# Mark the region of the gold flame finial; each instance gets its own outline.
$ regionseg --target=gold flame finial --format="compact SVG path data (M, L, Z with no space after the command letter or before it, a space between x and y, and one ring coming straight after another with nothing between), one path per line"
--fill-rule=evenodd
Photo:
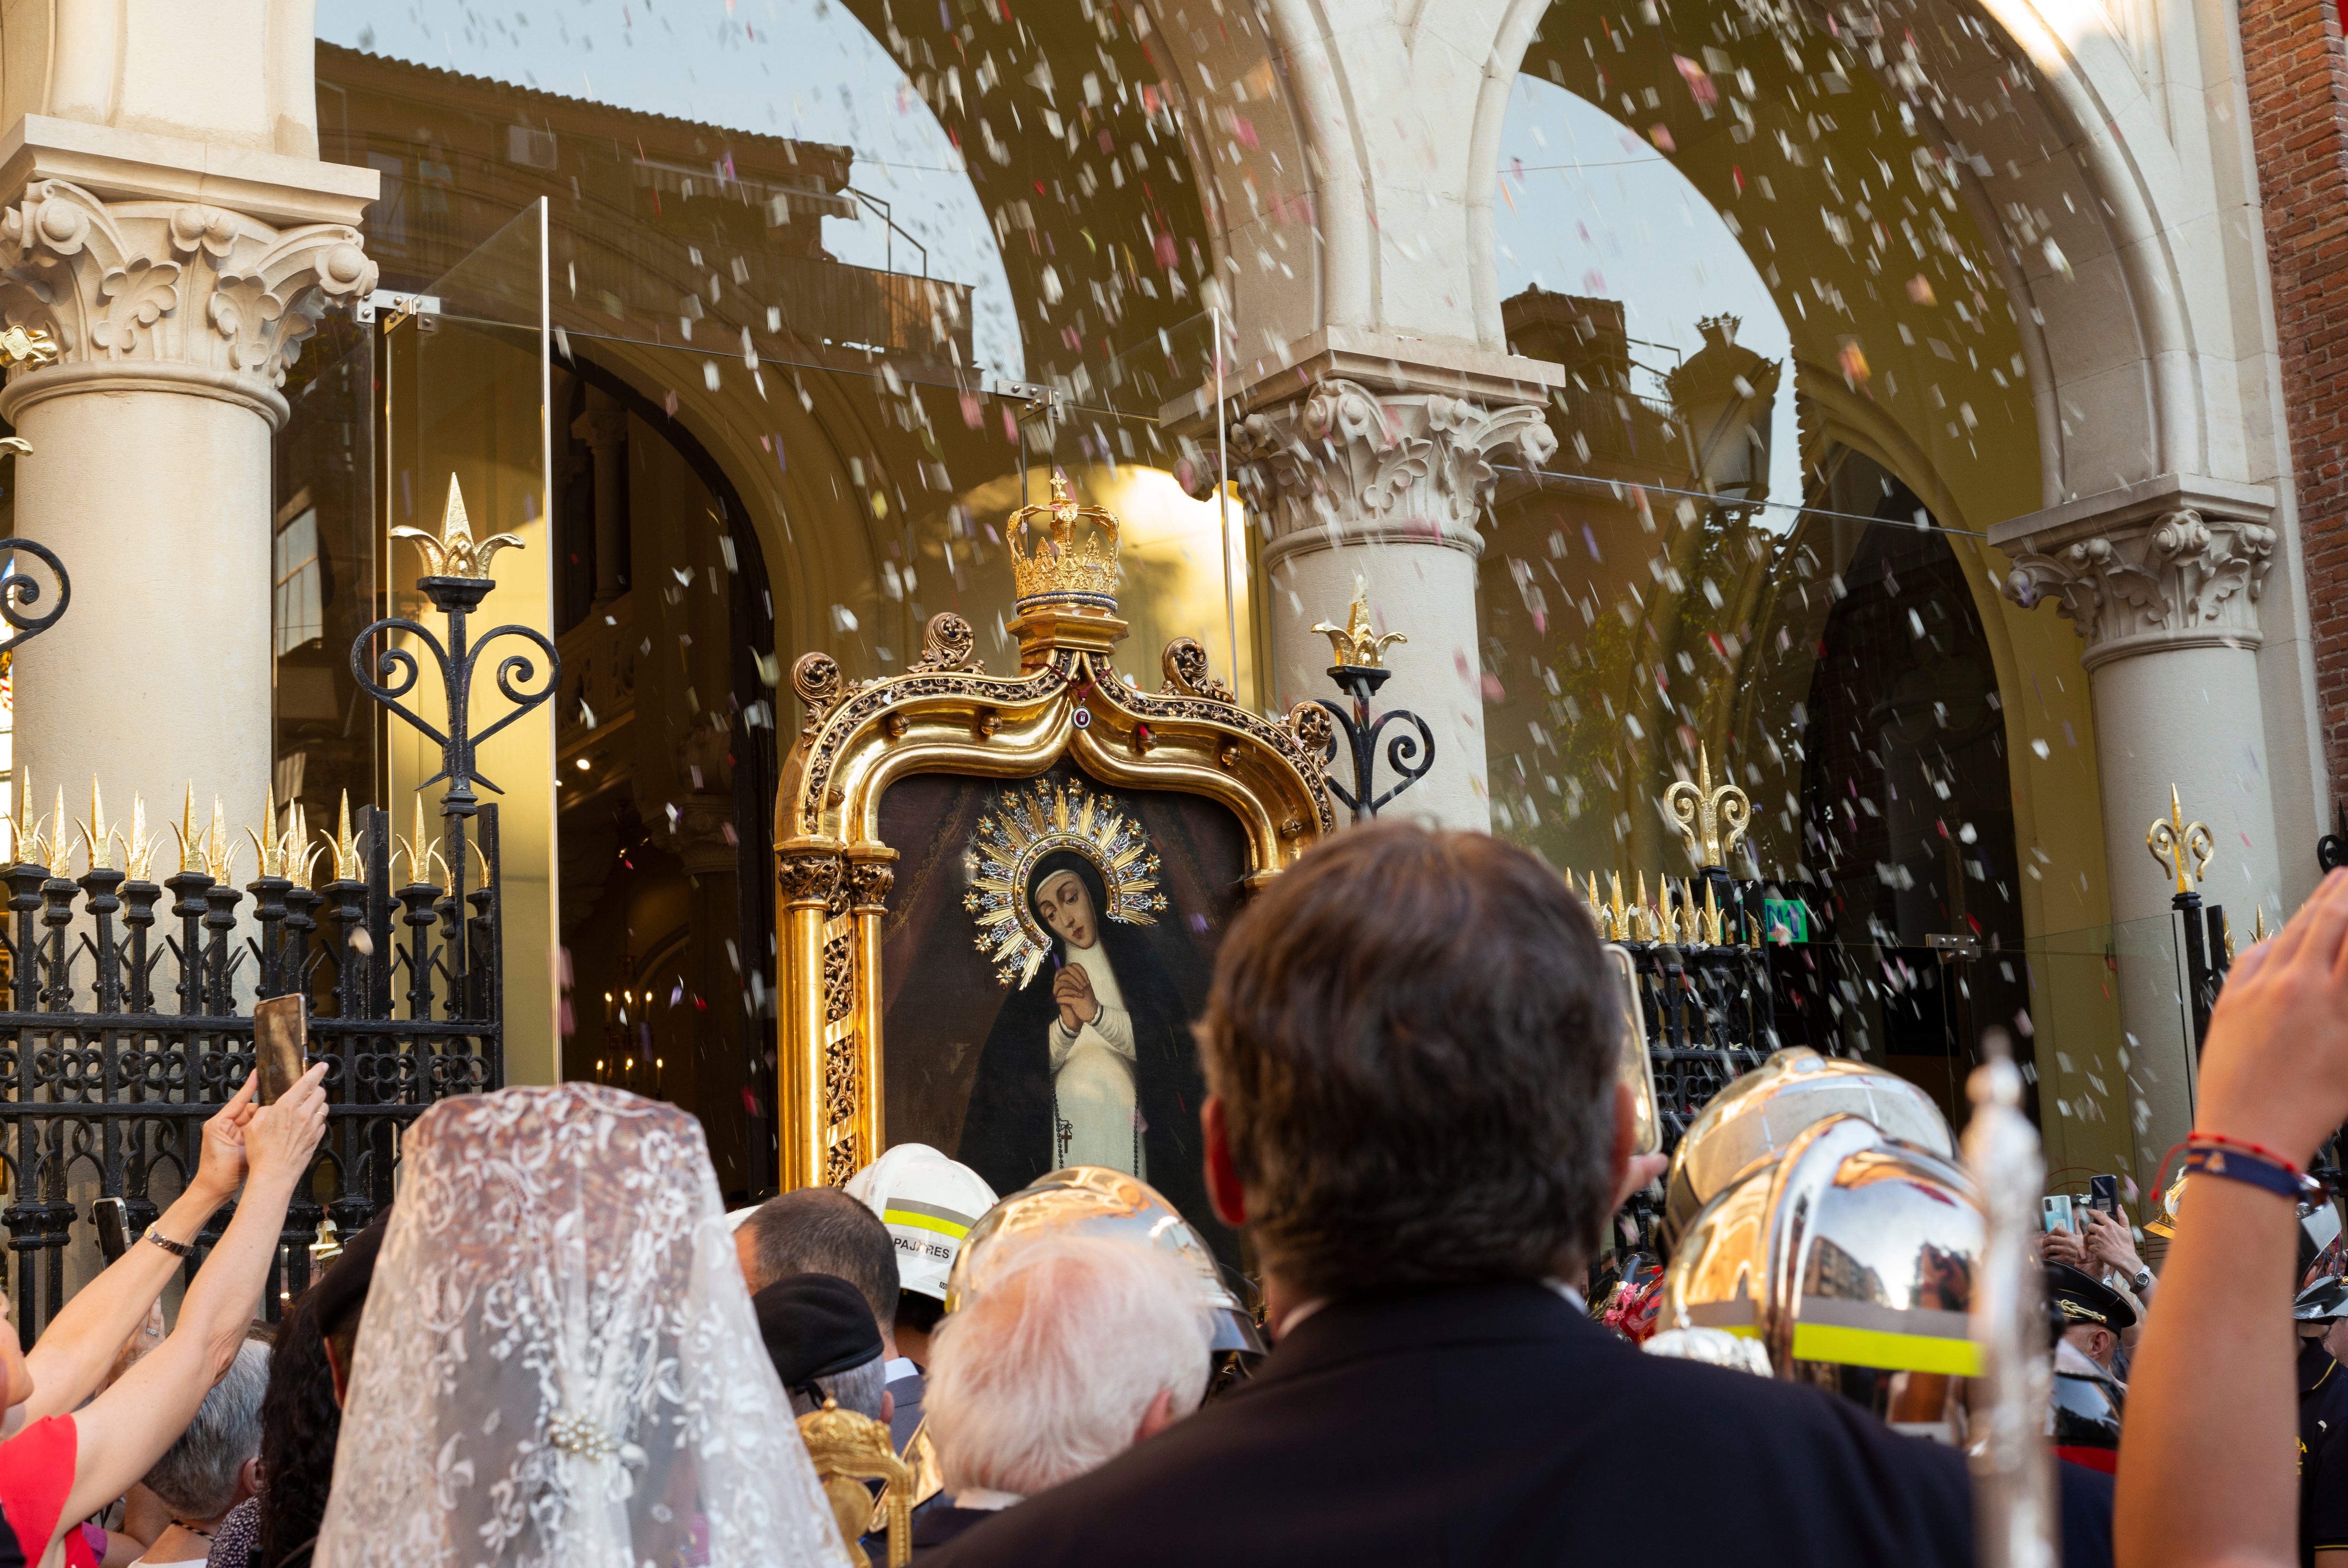
M341 795L338 824L331 845L334 879L339 881L363 881L363 871L360 856L352 831L347 789Z
M2148 830L2146 845L2154 857L2174 879L2176 894L2188 895L2203 877L2214 852L2214 843L2209 827L2199 820L2188 824L2183 818L2178 787L2172 783L2170 816L2168 821L2155 820Z
M78 824L84 846L88 869L111 868L113 831L105 822L98 780L93 774L91 813L88 819Z
M1051 479L1052 500L1047 504L1023 506L1007 519L1005 533L1014 582L1016 608L1023 611L1035 607L1054 606L1116 612L1120 528L1117 518L1106 508L1078 505L1070 496L1066 477L1056 469ZM1075 540L1077 523L1089 521L1096 532L1080 549ZM1035 539L1031 552L1025 544L1030 535L1040 531L1045 536Z
M452 471L440 535L437 538L421 529L404 526L391 530L392 538L414 539L426 557L427 576L486 579L492 556L501 548L523 548L525 542L515 533L499 533L476 544L458 479Z
M204 845L204 871L217 883L232 883L234 858L238 850L226 822L223 801L216 794L213 803L211 821Z
M410 884L439 886L431 882L430 872L434 863L438 863L445 875L448 865L437 848L437 840L427 838L426 815L421 793L416 796L414 832L412 837L396 841L398 852L407 856Z
M134 790L134 804L128 835L121 839L127 879L144 883L151 879L152 860L160 844L160 835L148 833L142 795Z
M2252 939L2254 944L2265 941L2269 935L2264 922L2262 903L2256 908L2254 928Z
M1313 625L1312 631L1330 638L1334 662L1340 666L1361 668L1383 668L1383 652L1389 644L1406 643L1407 640L1402 633L1377 634L1372 625L1366 601L1366 586L1357 578L1357 590L1343 627L1325 621Z
M264 878L283 877L285 873L285 844L276 826L277 814L273 784L266 792L262 830L258 831L249 828L245 830L255 845L259 863L258 876Z
M1707 878L1704 905L1704 941L1711 946L1724 946L1725 928L1723 913L1716 900L1715 888L1711 879Z
M73 845L65 827L68 822L61 785L57 788L53 817L56 826L49 836L46 870L52 878L67 879L71 877L70 862Z
M16 792L17 817L12 827L14 864L44 865L46 860L46 852L42 843L42 829L47 818L34 818L31 810L31 793L28 764L21 764L15 769L15 787Z
M1624 942L1636 938L1627 918L1627 913L1619 872L1610 872L1610 913L1614 939Z
M1693 784L1683 779L1672 784L1662 798L1662 804L1678 826L1691 856L1701 866L1726 866L1728 856L1733 854L1749 826L1750 804L1743 790L1729 781L1714 787L1706 748L1699 743L1699 782Z
M179 846L179 873L187 874L191 870L191 856L194 858L195 867L200 869L205 862L204 840L196 824L194 795L191 778L188 782L181 822L173 825Z

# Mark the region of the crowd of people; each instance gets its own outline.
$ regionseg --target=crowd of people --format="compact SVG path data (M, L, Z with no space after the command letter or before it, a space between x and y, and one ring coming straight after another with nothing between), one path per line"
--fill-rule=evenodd
M1587 906L1537 859L1492 837L1385 825L1343 835L1271 883L1228 932L1200 1020L1205 1202L1246 1239L1261 1303L1245 1312L1188 1223L1132 1178L1072 1172L1010 1195L931 1148L894 1148L842 1189L804 1189L726 1214L697 1122L675 1108L594 1084L517 1088L440 1102L412 1128L395 1202L266 1332L251 1323L285 1214L325 1122L321 1065L266 1107L245 1086L208 1123L188 1189L126 1254L73 1297L28 1352L0 1335L8 1406L0 1455L0 1563L520 1566L932 1565L1548 1563L1608 1553L1669 1563L1952 1564L1975 1559L1976 1506L1962 1448L1903 1433L1825 1387L1639 1350L1593 1318L1580 1291L1613 1214L1656 1170L1634 1154L1612 1000ZM2123 1212L2042 1240L2059 1374L2127 1390L2116 1462L2057 1461L2061 1561L2147 1567L2348 1563L2348 1283L2326 1274L2300 1295L2300 1173L2348 1115L2348 871L2232 971L2203 1061L2192 1170L2157 1281ZM875 1439L890 1495L818 1467L848 1418ZM156 1304L206 1221L233 1197L235 1211L163 1334Z

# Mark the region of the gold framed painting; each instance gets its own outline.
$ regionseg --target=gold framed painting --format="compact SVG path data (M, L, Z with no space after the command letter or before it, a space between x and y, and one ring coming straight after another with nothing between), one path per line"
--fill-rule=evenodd
M923 1142L964 1160L1004 1193L1067 1163L1105 1163L1143 1176L1202 1226L1197 1122L1201 1085L1190 1032L1223 931L1251 892L1336 828L1322 769L1332 741L1326 712L1303 702L1276 723L1236 703L1194 639L1177 638L1162 652L1160 690L1148 693L1117 668L1117 525L1107 512L1075 504L1056 479L1052 502L1014 512L1005 529L1016 591L1017 672L996 675L974 659L973 627L951 612L930 619L922 656L901 673L851 686L827 653L803 655L790 674L806 718L782 773L776 835L779 955L778 1040L782 1187L840 1184L892 1143Z

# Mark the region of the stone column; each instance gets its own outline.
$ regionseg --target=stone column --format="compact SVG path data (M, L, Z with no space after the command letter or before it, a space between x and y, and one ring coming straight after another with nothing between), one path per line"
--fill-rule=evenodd
M376 175L282 155L32 117L20 120L0 149L0 188L12 195L0 215L0 324L46 331L59 351L57 364L18 368L0 393L0 414L34 449L17 462L15 529L56 549L75 579L73 605L58 625L23 651L15 667L17 759L30 765L36 815L63 784L70 815L87 812L92 774L106 784L110 813L127 815L132 790L144 794L155 823L175 816L191 777L203 812L217 792L238 825L258 825L272 764L271 607L272 433L288 413L278 387L326 307L371 292L376 274L355 226Z
M2146 847L2148 825L2168 816L2174 784L2188 818L2208 823L2216 849L2201 895L2224 907L2243 946L2260 904L2273 925L2282 909L2273 790L2258 671L2259 602L2276 543L2271 490L2230 482L2169 476L1995 526L1989 538L2014 559L2005 590L2025 607L2048 599L2076 626L2092 696L2123 1028L2137 1040L2129 1074L2150 1118L2139 1114L2135 1141L2147 1166L2188 1130L2194 1067L2166 927L2175 884Z
M1375 630L1405 635L1385 656L1395 673L1378 695L1378 710L1408 709L1426 720L1436 740L1434 769L1388 809L1449 826L1489 830L1477 596L1478 524L1497 483L1496 459L1541 465L1558 445L1538 401L1480 401L1396 376L1379 385L1341 377L1323 378L1290 400L1256 406L1228 430L1231 460L1254 520L1269 528L1260 556L1272 639L1272 696L1282 710L1309 697L1339 695L1325 673L1334 661L1330 641L1312 629L1323 621L1343 626L1358 585L1365 589ZM1377 789L1392 782L1381 742ZM1349 784L1350 762L1340 756L1337 775Z

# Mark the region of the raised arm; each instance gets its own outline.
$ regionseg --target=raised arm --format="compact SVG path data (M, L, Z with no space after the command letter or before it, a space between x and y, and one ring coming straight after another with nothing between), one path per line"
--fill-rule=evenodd
M181 1259L153 1242L135 1238L124 1255L75 1295L50 1323L26 1358L34 1387L32 1398L10 1412L10 1421L30 1421L75 1409L94 1392L113 1366L126 1341L152 1308ZM191 1243L223 1202L235 1194L245 1174L244 1128L253 1111L254 1079L249 1073L243 1085L202 1127L201 1160L193 1179L155 1225L158 1234L182 1244Z
M2135 1359L2118 1462L2114 1546L2118 1568L2292 1568L2299 1563L2295 1340L2290 1311L2297 1253L2295 1204L2288 1196L2205 1173L2188 1182L2160 1284L2160 1310L2149 1315ZM2276 939L2248 951L2229 978L2206 1041L2195 1130L2267 1148L2303 1167L2323 1138L2348 1119L2348 870L2333 872Z
M77 1443L74 1486L62 1520L77 1522L99 1509L144 1475L186 1428L207 1392L237 1356L266 1279L288 1204L303 1181L326 1121L321 1061L276 1103L253 1111L242 1127L249 1172L236 1213L187 1292L174 1332L75 1418Z

